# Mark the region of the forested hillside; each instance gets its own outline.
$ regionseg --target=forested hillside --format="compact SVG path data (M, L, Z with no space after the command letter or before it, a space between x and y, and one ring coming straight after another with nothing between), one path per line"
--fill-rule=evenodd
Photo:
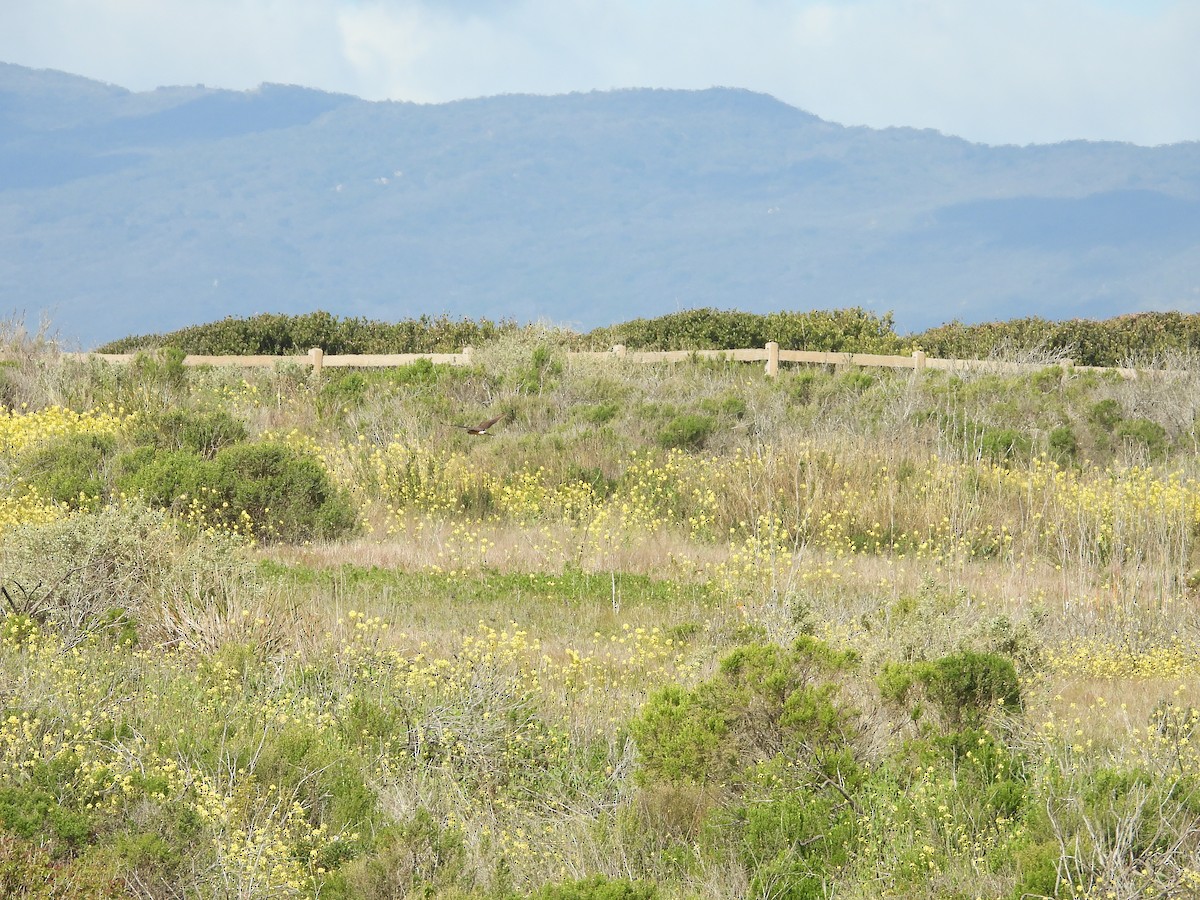
M0 290L23 310L48 310L67 336L88 349L128 334L173 331L202 320L325 309L340 317L392 321L425 315L559 323L584 331L630 319L702 307L768 310L859 306L914 332L955 319L1109 317L1125 310L1197 309L1200 253L1200 143L1155 147L1077 142L1049 146L989 147L924 130L845 128L764 96L740 90L599 92L552 97L506 96L443 104L375 103L277 84L242 93L191 86L136 93L74 76L0 65Z

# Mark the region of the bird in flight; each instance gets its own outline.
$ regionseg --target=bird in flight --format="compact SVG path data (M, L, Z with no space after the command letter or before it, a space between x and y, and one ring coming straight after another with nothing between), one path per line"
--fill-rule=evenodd
M489 429L504 418L506 414L502 413L499 415L473 426L461 425L452 425L452 427L462 428L472 435L489 435Z

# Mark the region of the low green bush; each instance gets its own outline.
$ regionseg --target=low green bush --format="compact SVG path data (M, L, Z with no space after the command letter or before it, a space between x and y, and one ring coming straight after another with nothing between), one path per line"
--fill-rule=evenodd
M1143 450L1150 459L1159 459L1166 455L1169 445L1167 431L1158 423L1145 418L1136 418L1120 422L1115 429L1117 438Z
M661 447L668 449L674 448L696 450L702 447L715 428L716 421L710 416L694 414L683 414L673 418L659 431L658 442Z
M1045 841L1021 847L1016 859L1017 882L1011 895L1014 900L1033 900L1033 898L1057 898L1065 895L1062 892L1065 887L1060 869L1062 857L1061 847L1055 842Z
M1073 429L1068 425L1059 425L1050 431L1047 439L1048 449L1052 457L1059 462L1067 462L1072 461L1076 458L1079 448L1077 439Z
M964 650L941 658L935 662L932 674L925 679L930 698L940 709L947 720L955 724L972 724L978 722L985 712L997 705L1009 712L1019 711L1021 704L1021 695L1018 677L1012 661L999 654Z
M130 894L110 866L92 865L85 859L56 859L39 839L24 839L0 830L0 897L16 900L122 900Z
M1114 398L1106 398L1093 404L1088 408L1087 415L1089 423L1102 430L1112 431L1123 418L1123 412L1119 403Z
M797 900L820 897L826 871L846 863L846 847L855 822L853 798L866 776L855 749L860 736L855 711L840 701L837 675L855 664L853 655L835 651L817 639L804 636L789 648L766 644L744 645L724 658L716 675L692 689L671 685L654 694L630 726L641 760L640 780L644 786L664 785L694 799L698 788L714 788L685 806L706 826L706 840L728 844L746 868L756 892Z
M34 489L44 498L74 507L90 506L96 498L104 498L108 492L105 474L106 465L115 450L116 442L111 436L81 433L68 435L38 444L23 454L19 465L23 475L21 480L24 487Z
M380 830L373 850L343 863L323 884L320 895L325 900L384 900L397 897L438 896L447 889L469 890L471 882L464 839L461 829L441 824L425 808L418 808L408 821Z
M132 431L131 440L136 445L195 453L206 458L212 458L221 448L245 441L249 435L246 426L224 409L211 409L201 410L172 408L158 412L145 413Z
M827 676L852 664L852 657L834 652L815 638L803 637L790 649L771 645L750 645L737 648L723 660L717 675L692 690L671 684L654 694L630 727L640 753L643 779L734 786L740 773L781 753L800 753L816 764L817 758L853 747L857 734L853 713L837 701L837 687Z
M276 441L223 446L211 461L190 450L157 450L144 446L119 456L115 466L117 487L127 495L137 497L154 506L179 511L188 509L193 501L199 502L206 524L252 534L260 540L297 542L338 537L355 528L356 512L348 495L336 486L319 461L308 452Z
M90 836L92 829L90 818L82 812L64 806L57 794L38 783L45 778L35 771L33 784L0 788L0 829L9 831L29 840L53 841L55 845L70 849L83 847Z
M601 875L594 875L581 880L548 885L531 895L531 900L657 900L659 893L655 886L648 883L618 878L611 878Z
M858 369L852 369L837 377L837 384L843 389L854 394L862 394L869 390L876 382L877 376L869 371Z
M742 418L747 412L747 403L742 397L732 393L727 393L718 397L701 399L700 408L709 415L717 417L724 416L729 418L738 419Z
M211 489L220 505L213 507L229 526L236 526L244 513L255 526L255 533L265 539L293 542L339 537L354 528L357 515L348 496L336 486L318 460L308 453L282 443L261 442L228 447L219 452L213 462Z
M322 417L336 416L347 410L355 409L362 405L367 395L369 384L367 377L361 373L352 371L341 373L325 379L322 383L317 396L317 410Z
M436 364L428 359L423 358L415 360L409 364L386 370L384 376L387 381L395 385L412 386L429 386L437 384L444 379L450 379L454 377L455 367L444 363Z
M1102 320L1076 319L1053 321L1033 317L968 325L954 321L912 336L912 340L931 356L964 359L984 359L997 350L1022 350L1041 349L1046 352L1068 354L1079 366L1118 366L1127 364L1131 357L1161 356L1170 352L1187 352L1200 348L1200 315L1172 311L1135 313Z
M1009 712L1019 711L1021 707L1020 685L1014 664L1006 657L996 653L963 650L932 662L890 663L884 667L876 682L885 698L909 709L914 719L921 718L923 700L929 701L938 711L942 722L951 730L979 725L988 712L997 707Z
M798 369L783 375L780 380L780 385L792 403L797 405L804 406L811 403L822 382L829 377L811 369Z
M880 315L858 308L796 312L786 311L764 314L705 308L677 312L651 319L638 319L592 331L585 337L592 346L602 348L624 343L629 349L672 350L759 348L774 340L783 349L819 350L842 352L884 353L897 351L902 345L901 339L894 333L891 314Z
M1028 456L1031 448L1031 443L1028 437L1015 428L986 428L980 438L980 449L983 456L991 461L999 463L1009 462L1017 458Z
M584 407L579 410L580 417L594 425L602 425L613 420L619 414L621 407L617 402L608 401Z
M127 381L166 388L169 393L179 393L185 388L187 381L187 372L184 363L187 353L176 347L165 347L153 352L138 353L129 366L127 372Z
M516 383L521 392L533 395L540 395L554 386L564 370L563 361L548 344L541 344L533 348L526 364L520 367L516 374Z
M187 506L191 499L198 497L211 483L211 463L191 450L160 450L145 445L120 455L115 462L115 485L126 496L138 497L151 505L167 509L178 510Z

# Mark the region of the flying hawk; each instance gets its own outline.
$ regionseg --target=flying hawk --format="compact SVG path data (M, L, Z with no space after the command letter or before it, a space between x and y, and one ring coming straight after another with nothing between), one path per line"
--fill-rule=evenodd
M473 426L459 425L452 425L452 427L457 427L466 430L468 434L475 435L488 435L491 427L500 421L505 417L506 413L500 413L502 414Z

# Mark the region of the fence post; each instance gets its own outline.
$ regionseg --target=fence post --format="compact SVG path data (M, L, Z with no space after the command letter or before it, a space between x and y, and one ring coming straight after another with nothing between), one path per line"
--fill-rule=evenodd
M624 359L626 355L626 345L619 344L612 347L612 353L619 358Z
M779 342L771 341L766 344L766 350L768 355L765 372L768 377L777 377L779 370Z
M915 372L923 372L926 367L926 353L922 350L914 350L912 354L913 360L913 367Z
M1074 365L1074 360L1069 358L1061 360L1059 364L1062 369L1064 373L1068 373Z
M473 361L474 347L467 345L462 348L461 359L462 357L462 365L467 366L471 366Z
M322 373L323 363L323 351L320 347L315 347L310 349L308 354L310 363L312 368L312 373L314 377L320 377Z

